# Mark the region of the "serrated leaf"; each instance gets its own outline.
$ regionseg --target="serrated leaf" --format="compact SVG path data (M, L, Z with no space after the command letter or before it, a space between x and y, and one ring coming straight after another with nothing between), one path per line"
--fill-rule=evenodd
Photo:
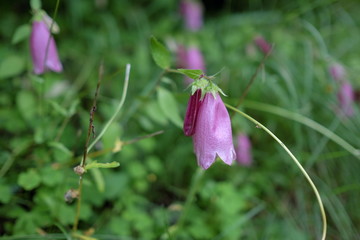
M0 65L0 78L7 78L15 76L19 74L23 71L25 70L25 59L22 57L14 55L13 55L2 59L2 61Z
M159 105L165 116L173 123L177 126L181 128L182 128L182 121L180 117L178 106L176 101L172 93L167 90L163 88L159 87L157 90L157 97Z
M188 69L177 69L179 72L185 75L190 78L196 80L194 79L199 79L201 75L203 75L204 74L202 70Z
M94 162L89 163L85 166L85 170L87 170L95 168L114 168L119 166L121 164L118 162L114 161L110 163L99 163L96 161L92 161Z
M34 169L31 169L27 171L20 174L18 178L18 184L26 190L31 190L35 188L40 185L41 179L39 175Z
M28 38L31 32L31 28L29 24L25 24L20 26L16 29L12 39L12 44L15 44L20 42Z
M164 69L168 69L170 67L171 63L171 57L170 53L166 47L159 42L156 38L152 36L150 40L151 44L151 50L152 56L154 60L158 66Z

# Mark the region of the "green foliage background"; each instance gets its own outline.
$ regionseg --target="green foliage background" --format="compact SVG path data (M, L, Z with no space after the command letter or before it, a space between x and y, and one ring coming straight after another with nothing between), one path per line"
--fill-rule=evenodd
M232 105L236 104L263 57L253 42L254 36L261 35L274 45L274 50L259 73L241 108L272 130L299 158L319 188L328 216L328 239L360 239L360 162L359 152L351 153L318 132L290 119L278 116L272 108L259 109L260 103L266 103L301 114L319 123L358 149L360 129L359 101L354 104L355 115L347 119L338 114L337 84L328 73L328 67L337 60L346 67L348 79L356 90L360 88L360 4L357 0L237 1L205 1L205 25L198 33L185 31L179 9L179 2L164 0L109 1L61 0L56 20L62 31L55 37L65 72L58 74L49 72L41 76L33 75L28 39L30 31L30 6L28 1L2 1L0 12L0 134L0 234L5 239L72 239L70 234L75 215L75 202L69 204L64 201L65 191L78 188L78 176L71 170L80 162L85 142L90 108L96 87L100 62L104 62L105 72L100 91L94 125L97 134L114 112L122 94L125 65L131 63L131 70L128 97L118 117L92 152L115 148L116 140L127 141L161 130L162 134L126 145L118 152L108 151L90 159L103 163L117 161L121 165L114 169L92 169L85 175L83 200L79 228L84 231L94 231L93 237L102 239L320 239L322 224L316 199L305 179L283 150L264 132L236 114L232 117L233 133L246 132L252 138L254 162L250 168L235 164L230 167L218 161L197 180L198 168L192 148L192 140L182 134L181 119L184 114L189 94L181 76L171 73L164 74L152 59L149 39L153 35L170 49L174 42L189 45L197 45L203 53L209 76L223 68L216 81L227 95L223 100ZM56 1L43 1L43 8L52 17ZM186 208L181 230L176 224ZM195 190L192 201L185 205L191 189ZM176 69L176 53L172 52L172 67Z

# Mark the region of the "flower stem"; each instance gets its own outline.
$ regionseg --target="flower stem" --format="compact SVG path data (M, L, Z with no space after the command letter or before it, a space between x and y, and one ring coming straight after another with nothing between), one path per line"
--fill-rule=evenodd
M98 94L104 70L103 69L103 63L101 63L99 69L99 76L95 93L95 98L94 96L93 104L90 111L90 117L87 135L86 142L84 148L84 154L80 164L81 168L85 168L88 150L88 146L90 139L92 131L93 133L94 127L93 122L94 118L94 114L96 110L96 106ZM81 174L79 180L78 196L75 217L73 227L73 232L77 231L80 213L81 205L82 192L83 178L83 174Z
M321 197L315 185L306 171L302 166L295 156L292 153L280 139L267 128L259 122L253 118L241 111L227 104L225 104L227 108L228 108L240 114L252 122L256 124L256 126L261 128L269 134L272 138L276 140L292 159L301 171L309 183L313 190L316 196L319 205L322 218L323 224L322 240L326 239L327 225L327 220L326 215L322 201Z

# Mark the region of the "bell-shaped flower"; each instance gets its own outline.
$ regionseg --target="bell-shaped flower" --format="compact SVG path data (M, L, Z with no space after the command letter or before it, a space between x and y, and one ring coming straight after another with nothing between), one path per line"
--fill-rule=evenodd
M257 36L254 40L255 43L260 50L266 55L270 52L272 47L271 48L271 44L270 44L261 36Z
M214 162L217 156L225 162L226 164L231 165L233 160L236 158L232 137L232 132L230 118L227 110L219 94L212 92L206 92L202 99L198 97L199 91L198 89L190 100L188 108L187 115L185 119L184 132L189 131L188 133L193 135L193 139L194 151L196 155L198 163L203 169L209 168ZM190 112L190 118L188 115Z
M203 10L202 6L199 2L192 0L182 0L180 4L180 11L184 18L185 22L185 26L188 30L193 31L197 31L202 27L203 23Z
M354 113L353 104L355 100L355 94L353 89L351 85L348 81L343 81L341 85L338 93L338 97L340 108L340 109L344 115L349 117L353 115Z
M331 74L332 78L338 81L344 80L346 75L346 73L345 69L342 65L338 63L333 63L329 68L330 76Z
M48 27L45 22L41 21L34 21L32 25L32 30L30 38L30 47L33 65L35 74L42 74L44 71L51 70L55 72L61 72L63 68L58 56L56 45L53 37L52 37Z
M237 145L235 149L236 153L236 159L239 164L246 166L250 166L252 163L252 158L251 149L252 147L250 139L246 134L239 134L237 137Z

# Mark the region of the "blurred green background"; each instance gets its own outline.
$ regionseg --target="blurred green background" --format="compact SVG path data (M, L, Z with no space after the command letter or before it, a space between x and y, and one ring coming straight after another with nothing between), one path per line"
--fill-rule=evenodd
M100 162L120 162L119 168L89 170L84 178L83 195L79 229L86 235L101 239L320 239L322 224L318 205L314 194L303 175L280 146L263 131L239 115L231 113L234 137L238 132L246 132L252 140L253 165L249 168L235 163L230 167L218 161L200 177L190 138L183 135L182 130L162 107L158 92L165 89L176 102L175 112L180 116L184 115L189 94L181 76L171 73L164 74L152 59L149 39L153 35L171 50L174 69L177 59L173 44L194 45L200 49L206 62L207 74L211 75L220 71L216 81L226 94L223 101L235 106L264 56L253 41L256 36L262 36L275 47L257 75L241 108L273 131L297 156L317 185L324 202L328 218L328 239L360 239L360 166L359 143L360 127L359 100L353 104L355 114L349 118L339 114L338 91L339 85L330 75L328 69L336 61L346 68L347 79L356 91L360 88L360 4L358 0L230 1L204 1L204 26L197 32L186 31L179 9L179 1L169 0L119 0L60 0L56 21L62 30L55 37L64 72L59 74L48 72L40 76L33 75L28 40L32 14L29 1L2 1L0 12L0 235L5 239L71 239L71 228L74 221L76 202L66 203L63 198L67 190L77 188L79 179L72 169L79 164L85 143L91 105L96 87L100 62L104 62L104 78L101 85L94 125L97 135L115 111L121 97L126 64L131 63L131 69L128 95L124 106L101 140L92 151L100 154L90 159ZM280 115L281 108L299 114L322 125L341 140L335 142L317 130L291 119L291 114ZM114 148L118 140L128 141L160 130L164 130L162 134L126 145L119 152L101 151ZM43 1L42 7L51 17L54 13L56 1ZM22 36L14 37L15 32L22 26ZM344 148L343 140L355 148ZM180 229L177 224L181 215L183 223Z

